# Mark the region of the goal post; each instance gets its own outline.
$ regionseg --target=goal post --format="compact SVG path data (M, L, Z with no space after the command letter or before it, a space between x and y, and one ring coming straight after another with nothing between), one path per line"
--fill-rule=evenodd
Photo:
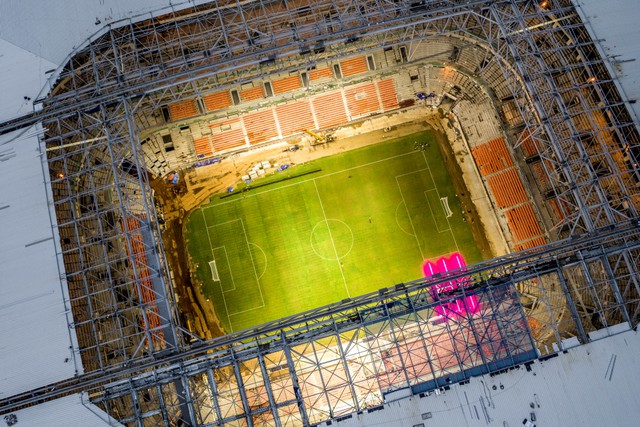
M444 212L447 218L451 217L453 213L452 212L449 206L448 200L448 196L444 196L446 197L441 197L440 200L443 207Z
M219 281L219 276L217 268L216 262L217 261L213 260L209 262L210 270L211 268L212 277L213 281Z

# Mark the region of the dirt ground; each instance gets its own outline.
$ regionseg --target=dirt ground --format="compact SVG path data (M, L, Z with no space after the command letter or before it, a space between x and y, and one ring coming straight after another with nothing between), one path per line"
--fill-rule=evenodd
M463 213L472 230L476 242L485 260L495 255L494 244L491 239L495 232L486 233L483 218L488 213L480 212L474 203L475 198L466 185L453 149L442 127L441 118L436 114L427 116L428 110L420 107L370 119L343 127L334 132L336 140L327 144L311 145L311 137L305 136L290 139L226 158L219 163L187 171L181 174L180 184L176 186L157 180L152 181L156 201L164 217L163 241L167 259L174 276L174 288L183 325L200 337L208 339L225 334L221 328L212 304L200 291L200 285L193 282L184 237L184 220L190 211L209 200L212 195L225 191L229 187L235 187L251 167L258 162L266 160L279 163L297 164L390 139L423 131L429 129L433 130L463 209ZM294 143L301 148L294 152L286 149Z

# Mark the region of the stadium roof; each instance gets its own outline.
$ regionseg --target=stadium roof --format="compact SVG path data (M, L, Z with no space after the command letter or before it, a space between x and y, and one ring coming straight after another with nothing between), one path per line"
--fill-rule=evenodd
M640 27L637 22L640 14L640 4L635 0L575 0L579 7L577 9L591 34L593 39L600 41L600 53L609 60L609 70L617 80L623 93L623 100L632 102L627 104L634 111L636 123L640 117L640 103L636 102L640 99L640 41Z
M434 392L402 399L402 391L388 396L384 410L359 414L339 423L341 427L402 425L407 426L530 426L620 426L637 424L637 409L636 398L639 387L636 374L640 371L640 360L633 356L640 351L640 338L636 332L629 331L622 334L572 349L555 357L517 368L496 376L472 378L468 384L456 384L441 393Z
M83 45L85 41L95 33L107 29L108 25L119 20L160 10L160 14L165 13L172 8L176 10L206 2L201 0L195 1L146 0L113 0L88 2L84 0L65 0L64 7L35 0L3 0L0 4L0 38L12 43L47 60L60 65L72 51L76 47Z
M71 350L76 336L66 325L70 314L64 304L64 289L61 285L56 254L58 250L51 223L55 218L48 205L38 141L38 127L32 127L0 136L0 367L0 398L72 377L82 369ZM430 412L429 425L467 424L472 425L503 425L502 420L522 419L535 412L540 425L632 425L636 417L634 396L640 391L636 376L624 374L640 372L639 362L631 357L640 351L640 341L634 331L575 349L548 361L535 363L530 373L523 368L491 379L479 378L464 386L456 386L444 396L390 403L385 410L348 421L344 425L390 425L395 422L419 424L423 413ZM80 45L101 25L126 17L171 5L171 0L114 0L88 3L83 0L66 1L64 9L55 3L44 3L39 0L3 0L0 7L0 122L28 113L33 105L25 96L34 100L47 79L46 72L63 62L74 46ZM595 38L601 39L604 54L609 58L627 100L640 98L640 47L637 42L640 31L636 22L640 6L635 0L577 0ZM73 395L15 412L24 425L102 426L110 420L81 396ZM630 105L640 118L640 104Z
M56 257L60 253L59 244L52 227L55 222L55 214L50 208L47 195L51 190L44 185L42 159L38 137L42 129L36 126L0 135L0 332L0 398L4 398L63 380L82 372L81 363L72 350L77 347L75 332L67 326L72 323L70 308L65 304L66 288L61 283L61 273ZM172 3L164 0L113 1L87 4L80 0L66 3L64 8L35 1L21 1L7 0L0 4L0 124L33 111L33 102L46 84L51 71L64 62L75 46L80 45L98 28L95 24L96 17L106 22L164 7ZM61 411L69 411L68 406L63 404ZM30 425L51 425L46 423L35 423Z
M9 421L13 420L16 427L27 426L72 427L99 427L108 425L114 427L122 425L106 414L99 408L89 402L87 396L83 394L77 394L64 397L14 412L3 420L10 426Z
M49 211L42 171L37 128L32 127L0 136L0 264L0 358L2 365L0 372L0 396L8 396L73 376L81 367L71 350L75 334L70 332L66 323L72 319L64 304L64 288L61 284L56 255L57 238L53 235L50 219L54 220L53 213Z
M29 52L7 41L0 38L0 76L0 92L2 96L0 103L0 123L29 113L33 111L32 100L36 98L47 79L46 71L57 68L55 64Z

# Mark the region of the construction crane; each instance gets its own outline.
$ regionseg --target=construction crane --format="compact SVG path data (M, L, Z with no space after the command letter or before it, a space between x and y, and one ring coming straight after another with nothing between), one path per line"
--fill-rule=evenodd
M309 129L305 129L305 132L314 138L314 141L312 145L321 144L329 142L333 142L335 138L332 134L326 133L328 134L319 134Z

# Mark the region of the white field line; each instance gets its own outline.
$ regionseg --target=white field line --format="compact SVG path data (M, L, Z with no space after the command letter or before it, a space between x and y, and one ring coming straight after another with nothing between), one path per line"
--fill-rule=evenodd
M412 237L415 237L415 235L405 230L400 224L398 220L398 212L400 208L400 207L404 205L404 202L402 201L398 203L398 204L395 211L395 217L396 223L400 229L402 231L406 234ZM405 206L405 210L406 212L406 208Z
M236 290L235 285L235 280L234 280L232 271L230 263L226 249L226 246L218 246L220 247L213 248L213 250L217 250L222 249L224 252L231 279L233 285L232 289L223 290L223 293L235 291Z
M378 160L360 165L334 172L323 175L318 177L310 178L293 183L270 189L257 192L252 192L244 197L255 197L259 195L267 193L313 181L323 178L343 173L349 171L365 167L397 158L409 155L416 154L415 150L410 152ZM236 198L225 202L219 202L202 207L201 209L205 209L222 206L226 204L234 203L243 199Z
M262 306L260 307L255 307L258 308L264 308L265 304L264 298L262 292L255 264L251 251L250 243L248 240L248 238L244 224L244 222L242 218L240 218L244 236L245 236L245 240L251 261L257 285L262 302Z
M220 285L221 294L222 296L225 309L231 332L233 331L233 328L232 323L230 319L230 316L225 297L224 296L224 290L222 289L222 285L219 281ZM204 209L200 209L202 214L205 225L205 229L208 239L210 247L212 257L214 256L213 253L213 248L209 233L205 214L204 213Z
M348 297L350 298L350 294L344 274L342 267L342 264L338 255L336 246L332 236L331 231L319 192L315 179L313 181L321 208L325 222L327 225L331 242L334 250L335 257L339 267Z
M413 233L413 234L416 239L420 253L422 259L424 259L424 255L419 239L417 235L416 230L410 215L406 201L404 197L400 183L398 179L398 175L395 178L398 189L402 199L402 201L404 205L407 212L407 216L409 220Z
M427 203L438 232L440 233L444 233L445 232L450 231L450 228L445 229L441 231L437 220L436 219L435 214L431 205L429 199L427 195L428 192L435 191L437 196L437 191L435 188L430 190L426 190L424 193Z
M424 152L422 152L423 156L433 183L439 199L441 197L429 166L428 161ZM449 230L455 245L458 252L460 252L460 250L454 234L450 224L449 218L446 218L447 223L449 227Z

